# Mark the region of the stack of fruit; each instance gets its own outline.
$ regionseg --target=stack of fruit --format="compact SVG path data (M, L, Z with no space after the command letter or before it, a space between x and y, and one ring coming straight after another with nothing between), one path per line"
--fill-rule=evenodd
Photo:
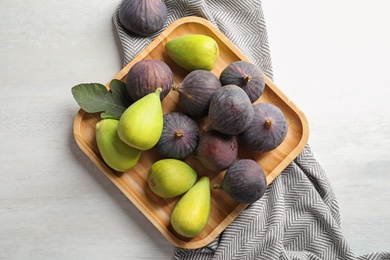
M166 53L174 63L188 72L180 83L175 84L172 70L163 60L147 59L135 63L128 72L125 81L112 80L109 91L101 84L80 84L72 88L73 96L84 111L91 113L101 112L101 119L96 125L96 143L101 156L105 163L116 172L128 172L138 163L143 151L154 149L164 158L153 163L148 172L148 187L155 195L166 199L180 197L171 214L171 223L174 230L183 237L194 237L201 233L209 220L212 188L222 190L238 203L253 203L262 197L267 185L266 176L261 166L254 159L238 158L238 141L247 150L257 153L263 153L273 150L281 144L287 135L288 126L285 116L279 108L272 104L258 101L265 89L264 73L254 64L244 61L234 61L224 68L219 76L211 72L219 59L219 48L217 42L207 35L195 34L187 34L168 41L165 46ZM192 155L206 170L223 174L222 182L210 185L210 176L200 175L184 160ZM178 94L178 110L163 114L162 101L172 91ZM130 31L139 33L139 26L124 20L124 13L132 11L135 7L124 1L119 15L124 26ZM158 28L151 28L149 32L143 31L141 35L149 35L162 28L161 22Z

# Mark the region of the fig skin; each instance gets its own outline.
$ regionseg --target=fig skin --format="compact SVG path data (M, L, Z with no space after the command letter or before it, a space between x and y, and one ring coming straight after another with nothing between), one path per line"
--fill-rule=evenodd
M286 137L288 130L288 124L286 119L282 111L276 106L270 103L258 103L253 105L255 114L254 118L249 127L243 132L239 134L239 138L242 144L249 150L258 153L262 153L270 151L274 149L280 145Z
M190 238L195 237L201 233L205 228L208 222L210 217L211 207L211 199L210 178L207 176L201 176L197 182L180 198L172 210L170 217L170 223L174 231L180 235L184 237Z
M173 87L173 90L179 92L179 104L184 112L190 116L194 118L202 117L207 115L211 100L213 94L222 86L217 76L211 72L206 70L194 70L188 73L181 83Z
M164 99L166 95L168 95L172 88L174 81L173 73L169 66L165 62L158 60L151 59L149 60L142 60L135 63L130 69L127 75L126 82L126 87L127 91L132 99L136 101L148 94L154 92L158 88L162 88L162 92L160 94L160 100Z
M202 132L200 136L198 145L195 151L195 158L199 160L205 168L215 171L221 171L227 169L231 164L235 162L238 152L238 146L237 139L235 135L226 135L213 130Z
M159 154L163 156L178 159L184 159L190 155L196 148L198 143L199 137L199 128L197 123L193 119L186 115L182 113L178 112L172 112L164 115L163 128L162 134L160 138L155 147Z
M259 99L263 92L265 88L265 79L263 71L255 65L249 62L245 61L238 61L230 63L221 73L220 76L220 80L222 85L228 85L232 84L240 87L246 92L252 103Z
M165 44L165 49L169 57L178 65L187 71L191 71L195 70L200 69L211 71L215 66L218 60L220 53L218 44L215 39L209 36L202 34L193 34L189 34L183 35L170 40Z
M167 19L167 8L163 0L123 0L119 8L119 20L123 27L130 32L143 36L150 36L164 27Z
M214 184L212 188L218 189L218 188L223 190L232 198L239 203L245 203L249 204L253 203L259 199L264 195L267 186L267 182L265 174L261 166L255 161L251 159L240 159L231 165L227 170L222 180L221 184Z
M119 138L128 145L142 151L152 149L158 141L160 139L163 127L163 111L160 98L161 88L159 88L153 93L151 93L138 100L131 105L124 111L119 120L117 131Z
M248 128L254 116L254 112L252 104L248 96L243 89L235 85L226 85L217 90L213 96L210 104L208 116L208 121L205 127L205 130L215 130L228 135L235 135L241 133L247 128Z
M184 161L172 158L167 158L165 159L161 159L153 163L150 168L148 174L148 185L152 192L158 196L164 198L171 198L176 197L185 193L196 183L197 179L197 172L190 166L186 163Z
M120 121L116 119L107 118L99 120L95 126L96 140L97 146L101 156L106 164L112 169L119 172L125 172L133 168L137 164L139 160L141 155L141 151L129 146L120 139L117 133L117 128Z

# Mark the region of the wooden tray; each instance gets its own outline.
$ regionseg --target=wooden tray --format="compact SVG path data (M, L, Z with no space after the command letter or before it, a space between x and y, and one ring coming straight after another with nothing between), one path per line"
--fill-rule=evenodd
M173 230L170 224L170 214L178 199L162 199L153 194L147 185L147 176L150 165L161 157L153 150L144 151L138 164L128 172L122 173L115 172L106 166L99 154L95 140L95 125L100 118L98 114L90 114L80 110L74 119L74 135L77 143L81 149L151 222L173 245L184 248L193 249L205 246L218 236L247 206L246 204L239 204L234 201L221 190L212 190L212 201L210 218L206 227L199 235L191 239L182 237ZM266 77L266 85L264 93L257 102L268 102L277 105L284 113L288 122L288 133L285 140L277 149L261 155L250 153L239 147L239 158L251 158L257 161L263 168L267 176L268 184L272 182L303 149L307 142L309 133L306 116ZM220 57L216 66L212 71L219 77L220 73L229 63L239 60L249 61L238 48L225 37L221 32L205 19L196 17L186 17L174 22L152 42L133 60L113 78L125 81L126 75L131 66L142 59L160 59L167 63L174 73L175 83L179 83L188 73L176 65L166 54L164 45L168 41L179 36L191 33L203 34L213 37L217 42L220 48ZM186 161L197 170L199 176L208 174L212 183L219 183L222 179L224 172L217 173L211 172L202 167L194 158L190 157ZM181 110L177 104L178 92L171 91L162 103L164 113Z

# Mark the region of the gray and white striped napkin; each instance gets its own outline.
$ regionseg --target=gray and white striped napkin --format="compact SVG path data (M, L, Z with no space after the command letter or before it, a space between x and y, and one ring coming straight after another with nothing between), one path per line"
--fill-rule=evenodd
M390 259L390 252L377 252L362 256L356 256L351 250L340 229L340 218L337 201L327 177L320 165L315 158L308 144L301 153L268 187L263 197L245 210L225 229L223 233L207 246L203 248L193 250L177 248L172 259L224 259L228 260L241 259L355 259L363 260ZM185 16L199 16L207 19L223 33L255 64L260 67L269 78L273 77L267 34L261 1L253 0L165 0L168 11L168 20L166 26L176 20ZM160 32L150 37L141 37L127 33L118 22L118 8L113 15L113 21L122 44L124 57L123 65L127 64L153 40Z

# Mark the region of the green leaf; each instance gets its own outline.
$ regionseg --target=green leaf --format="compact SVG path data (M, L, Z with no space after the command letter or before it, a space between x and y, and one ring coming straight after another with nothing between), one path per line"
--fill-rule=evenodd
M122 114L132 103L131 99L127 92L125 83L119 80L115 79L110 82L110 91L103 85L99 83L94 83L78 84L72 88L72 94L74 98L81 108L85 111L89 113L94 113L101 112L101 118L112 118L119 119Z

